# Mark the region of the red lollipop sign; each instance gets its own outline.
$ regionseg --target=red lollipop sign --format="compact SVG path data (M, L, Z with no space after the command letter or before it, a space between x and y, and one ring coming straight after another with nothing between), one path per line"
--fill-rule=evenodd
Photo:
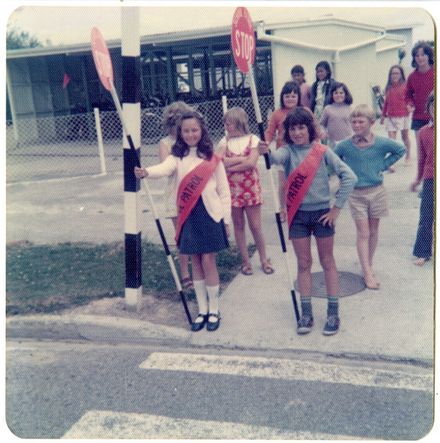
M240 7L235 10L232 23L231 41L234 59L239 69L242 73L247 73L249 69L248 66L248 59L251 65L253 65L255 57L256 47L256 42L252 22L248 11L245 7Z
M100 79L102 84L108 91L112 91L112 85L114 80L113 73L112 63L108 49L104 39L99 29L94 27L91 33L91 39L92 53L95 65Z

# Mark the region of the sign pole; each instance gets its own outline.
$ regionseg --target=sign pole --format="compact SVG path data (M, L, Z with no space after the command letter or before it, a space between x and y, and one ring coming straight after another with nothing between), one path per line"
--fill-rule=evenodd
M141 167L141 163L132 138L128 130L121 106L113 82L113 74L111 60L109 53L104 40L97 27L92 30L92 48L94 61L101 81L106 89L110 92L118 114L123 130L125 136L129 144L130 150L134 153L135 157L136 166ZM140 180L145 191L151 207L159 233L167 258L168 263L183 305L189 324L192 325L192 320L187 303L175 266L173 258L171 255L168 244L163 231L158 214L147 183L145 180Z
M252 65L255 58L256 47L255 36L252 23L249 13L245 7L240 7L235 10L232 24L231 41L234 59L240 71L248 75L250 83L253 105L258 126L260 139L264 142L264 130L258 98ZM272 173L269 155L266 153L264 156L266 168L269 174L275 209L275 216L282 250L285 261L287 272L296 320L298 323L300 316L294 286L292 273L290 268L285 239L281 221L278 195L276 190Z
M267 153L264 156L266 167L270 180L275 210L275 215L280 241L281 247L285 261L286 269L288 274L289 282L291 286L291 294L296 320L299 321L300 317L299 310L293 283L294 280L289 262L289 256L288 256L280 214L279 198L275 187L273 175L271 169L270 159ZM264 141L264 130L254 77L253 73L253 69L248 59L249 68L248 73L250 82L252 99L259 131L260 140Z

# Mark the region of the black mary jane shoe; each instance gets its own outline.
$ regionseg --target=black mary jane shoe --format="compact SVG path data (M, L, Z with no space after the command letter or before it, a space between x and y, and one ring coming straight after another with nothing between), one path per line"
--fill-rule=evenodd
M219 313L209 313L207 317L208 317L207 326L207 330L210 331L214 331L218 329L220 325L220 318L221 318ZM215 322L209 321L209 317L215 317L216 319L216 321Z
M192 323L191 328L192 331L195 332L202 330L207 322L208 318L208 315L206 314L198 314L196 320L200 318L202 318L202 321L197 322L195 321Z

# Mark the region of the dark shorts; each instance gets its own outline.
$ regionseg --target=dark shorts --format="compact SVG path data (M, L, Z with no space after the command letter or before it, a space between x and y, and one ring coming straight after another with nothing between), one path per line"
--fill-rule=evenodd
M429 123L429 120L412 120L411 125L411 129L417 131Z
M329 209L321 209L323 210L311 211L304 211L298 210L293 220L289 230L289 238L300 238L309 237L313 234L317 238L333 236L335 232L334 227L329 226L328 224L324 225L318 221L321 216L329 212Z

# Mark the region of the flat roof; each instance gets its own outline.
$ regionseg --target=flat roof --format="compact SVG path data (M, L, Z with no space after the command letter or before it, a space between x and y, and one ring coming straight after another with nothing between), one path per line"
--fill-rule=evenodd
M228 25L203 29L146 35L140 36L140 45L162 45L179 42L188 44L197 40L203 40L229 35L232 28ZM254 30L258 24L263 24L268 31L273 30L291 27L301 27L319 24L325 25L330 24L336 24L344 26L370 30L374 32L390 30L407 29L420 25L420 23L416 23L409 25L395 25L387 27L382 27L341 19L330 15L327 17L313 18L291 22L287 22L267 24L263 21L254 21ZM75 44L18 49L14 50L8 50L6 54L7 59L13 59L27 57L34 57L61 54L88 53L91 49L90 42ZM121 39L110 39L106 41L108 49L121 47Z

